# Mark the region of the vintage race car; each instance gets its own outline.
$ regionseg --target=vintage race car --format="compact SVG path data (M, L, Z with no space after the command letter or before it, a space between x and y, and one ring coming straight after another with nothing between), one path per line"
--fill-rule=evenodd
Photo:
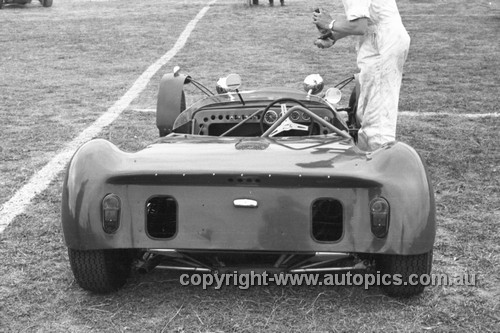
M32 2L32 0L0 0L0 9L2 8L4 4L19 4L23 5L28 4ZM51 7L53 3L53 0L39 0L43 7Z
M91 140L77 150L67 168L62 197L62 225L72 270L78 284L84 289L100 293L110 292L123 286L133 268L146 272L156 267L206 273L263 272L275 274L320 274L346 271L371 272L386 277L380 285L388 295L405 297L421 293L425 286L418 277L430 273L435 235L435 206L432 186L423 161L415 150L402 142L392 142L373 152L362 151L356 145L357 124L355 115L356 88L346 108L336 107L341 95L339 88L331 88L320 96L324 83L319 75L309 75L304 82L305 91L288 88L268 88L240 91L241 79L236 73L218 80L216 94L194 79L176 69L163 76L159 88L156 117L160 138L144 149L133 153L123 151L104 139ZM189 85L208 95L186 108L186 90ZM342 87L354 78L341 81Z

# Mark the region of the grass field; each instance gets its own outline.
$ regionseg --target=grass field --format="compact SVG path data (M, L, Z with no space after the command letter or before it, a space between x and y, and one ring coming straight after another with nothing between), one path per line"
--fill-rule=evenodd
M281 331L343 332L347 331L500 332L500 117L462 117L466 114L498 113L500 106L499 94L500 58L499 42L500 14L484 6L482 1L450 0L399 0L398 5L412 41L402 86L400 110L425 113L419 116L399 116L398 139L416 147L428 163L436 194L438 226L433 272L451 274L476 273L477 286L429 286L420 297L404 300L388 298L378 288L309 286L296 287L266 286L241 290L233 286L219 290L180 286L178 273L155 271L147 275L134 274L123 290L104 296L88 294L75 284L69 265L60 227L61 173L0 236L0 332L226 332ZM5 6L0 13L0 204L4 204L63 147L113 105L145 70L172 47L185 27L208 2L172 0L118 1L55 0L52 8L44 8L36 1L26 6ZM159 78L176 65L211 88L220 76L235 72L243 76L243 89L274 85L299 87L307 74L320 72L329 86L356 71L354 40L343 40L330 50L318 50L311 45L317 33L311 22L311 9L317 5L341 13L341 2L288 0L285 6L270 7L262 0L260 6L249 7L240 0L217 0L194 29L185 46L154 78L118 119L98 135L131 152L142 148L157 137L154 114L134 110L155 108Z

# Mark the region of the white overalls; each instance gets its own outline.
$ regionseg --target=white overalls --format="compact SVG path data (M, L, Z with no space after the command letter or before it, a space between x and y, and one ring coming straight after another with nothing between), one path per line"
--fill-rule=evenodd
M358 116L361 126L358 136L358 145L361 149L370 150L376 149L385 143L395 140L399 96L402 78L403 68L408 52L410 43L410 38L402 22L395 0L343 0L346 16L349 21L365 17L369 19L368 30L360 39L358 47L357 64L360 71L359 77L360 89L358 104Z

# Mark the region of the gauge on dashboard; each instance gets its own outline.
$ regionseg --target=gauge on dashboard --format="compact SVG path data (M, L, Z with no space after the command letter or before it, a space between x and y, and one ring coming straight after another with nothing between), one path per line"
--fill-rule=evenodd
M306 113L302 113L302 119L306 121L308 121L312 118Z
M278 114L276 111L272 110L268 110L264 115L264 122L267 124L271 125L271 124L275 123L278 118Z
M300 113L297 111L293 111L290 116L290 119L295 122L299 121L301 117Z

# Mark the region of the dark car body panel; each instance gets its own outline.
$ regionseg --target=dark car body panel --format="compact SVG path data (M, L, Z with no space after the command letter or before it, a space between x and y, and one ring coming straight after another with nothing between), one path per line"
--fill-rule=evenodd
M322 251L399 254L419 254L431 251L435 236L434 200L427 172L419 155L408 145L398 142L391 143L371 153L360 151L352 142L332 135L308 138L250 138L194 136L174 134L161 139L143 150L133 153L124 152L106 140L99 139L88 142L77 151L69 164L63 189L62 217L65 240L68 247L75 249L133 248L138 249L158 248L201 251L208 250L293 252ZM329 242L316 241L311 234L311 203L318 198L334 198L342 203L344 230L340 240ZM178 210L176 235L168 239L158 239L149 236L145 229L145 207L147 200L154 196L167 196L175 198ZM369 202L376 197L384 197L391 206L389 232L385 238L374 237L370 229ZM117 194L122 203L121 224L116 233L108 234L103 231L101 201L109 193ZM236 207L233 203L235 199L252 199L259 203L255 208Z

